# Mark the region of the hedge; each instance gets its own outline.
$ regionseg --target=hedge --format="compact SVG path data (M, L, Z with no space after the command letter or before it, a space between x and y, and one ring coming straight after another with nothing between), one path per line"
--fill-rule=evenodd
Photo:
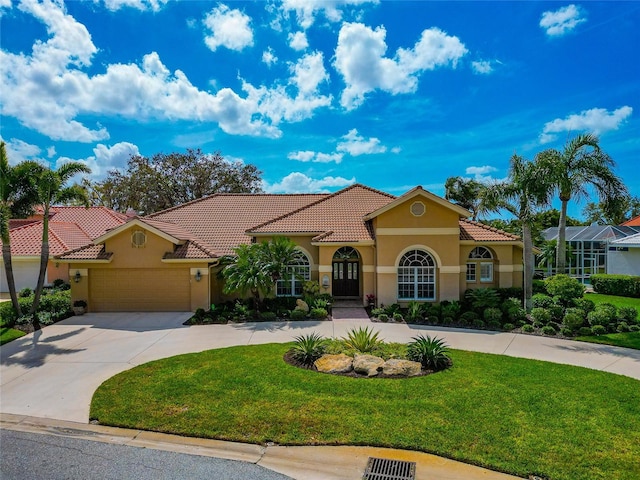
M596 293L629 297L640 298L640 276L604 274L597 274L591 276L591 283Z

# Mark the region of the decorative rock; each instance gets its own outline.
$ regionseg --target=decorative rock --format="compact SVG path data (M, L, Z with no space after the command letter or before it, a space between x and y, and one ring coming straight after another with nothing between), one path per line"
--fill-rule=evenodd
M309 313L310 310L308 305L305 301L301 299L297 299L296 301L296 305L295 310L300 310L306 312L304 313Z
M361 374L365 374L369 377L375 376L379 374L382 370L385 362L382 358L370 355L356 355L353 361L353 368L355 372Z
M412 361L400 359L390 359L385 362L382 370L383 374L387 375L408 376L415 376L421 374L421 363Z
M353 360L351 357L344 354L334 355L326 354L314 362L314 364L319 372L328 373L346 373L352 371Z

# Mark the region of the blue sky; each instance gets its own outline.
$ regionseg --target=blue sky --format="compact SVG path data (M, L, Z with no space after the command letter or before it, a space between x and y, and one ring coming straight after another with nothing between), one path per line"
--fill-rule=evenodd
M1 23L0 94L2 113L0 134L7 143L11 163L33 158L56 165L69 160L85 161L93 170L93 179L102 179L109 169L122 168L131 154L153 155L195 148L259 166L268 192L334 191L356 181L398 195L418 184L442 196L446 177L461 176L489 181L506 177L510 156L515 152L529 159L545 148L560 148L573 134L590 131L600 135L602 148L617 162L617 171L634 195L640 195L640 119L640 68L637 56L640 45L640 2L425 2L346 0L290 0L269 2L137 0L34 1L0 0ZM576 216L583 205L573 207Z

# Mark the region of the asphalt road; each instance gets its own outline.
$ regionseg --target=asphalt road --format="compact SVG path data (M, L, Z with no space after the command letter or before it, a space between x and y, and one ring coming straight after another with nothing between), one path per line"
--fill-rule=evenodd
M0 479L5 480L53 480L70 479L105 480L109 479L120 480L130 479L143 480L195 479L236 480L287 480L291 478L250 463L127 446L110 444L68 437L23 432L0 429Z

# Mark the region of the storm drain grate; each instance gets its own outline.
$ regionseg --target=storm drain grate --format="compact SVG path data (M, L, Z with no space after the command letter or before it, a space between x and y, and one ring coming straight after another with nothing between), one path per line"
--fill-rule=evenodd
M416 463L412 462L379 458L369 457L365 472L362 480L415 480Z

